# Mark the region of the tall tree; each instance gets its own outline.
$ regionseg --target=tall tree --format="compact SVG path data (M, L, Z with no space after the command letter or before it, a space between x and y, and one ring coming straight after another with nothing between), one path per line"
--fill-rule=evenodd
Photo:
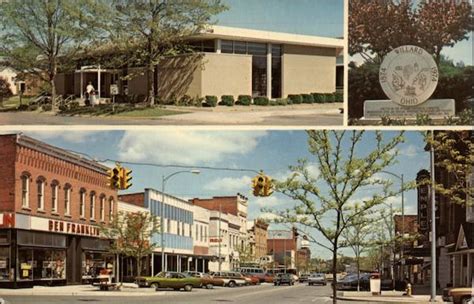
M343 245L342 232L353 224L355 219L361 213L367 212L390 197L398 194L389 190L391 181L376 178L375 175L394 163L398 154L395 149L403 140L403 132L395 135L389 139L385 139L382 132L370 132L373 136L371 143L365 131L353 131L308 131L309 152L313 155L320 172L317 176L312 175L308 167L308 161L304 159L298 161L298 165L290 166L292 173L285 181L276 183L277 190L293 200L296 204L283 210L276 208L265 210L277 215L275 222L280 223L290 223L319 231L320 236L308 234L309 240L329 250L333 254L332 265L333 278L336 278L337 270L338 251ZM358 195L369 187L374 185L384 190L373 193L368 199L357 199ZM336 292L336 280L333 280L333 302L337 303ZM353 206L358 202L360 207L356 210Z
M435 186L435 192L449 198L450 202L457 204L464 205L468 202L467 197L474 198L474 189L467 184L468 177L471 173L474 165L474 136L472 131L439 131L434 133L433 139L430 132L425 132L425 140L428 146L433 145L435 156L435 169L440 169L445 171L449 176L449 184L437 183Z
M381 61L385 55L393 49L402 45L418 45L434 55L436 61L439 65L442 48L452 46L459 41L465 40L472 29L472 7L468 0L457 1L453 0L443 1L420 1L417 7L412 0L382 0L378 1L352 0L349 3L350 16L349 21L349 55L359 54L367 61Z
M101 231L104 237L114 240L110 248L110 252L117 255L134 258L137 263L137 275L140 276L142 267L142 258L152 253L154 248L156 247L156 243L152 242L152 236L159 231L159 225L156 217L146 212L125 212L121 211L116 214L108 225L101 227Z
M87 40L87 38L93 31L92 27L86 27L87 22L93 20L94 0L10 0L0 2L0 41L0 55L8 65L12 66L19 71L34 74L49 84L52 99L53 109L57 109L55 80L60 66L71 59L71 58Z
M131 51L130 61L146 66L147 76L148 101L150 105L154 105L156 92L155 83L155 68L165 56L175 55L182 45L186 38L202 32L211 23L214 16L226 9L221 0L151 0L147 1L139 0L111 0L108 13L109 19L105 27L110 33L110 38L115 48L119 50Z

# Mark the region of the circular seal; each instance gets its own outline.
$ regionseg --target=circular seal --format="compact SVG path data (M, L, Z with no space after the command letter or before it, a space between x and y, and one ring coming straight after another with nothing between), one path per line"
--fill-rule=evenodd
M394 102L403 106L416 106L423 103L429 99L437 87L439 75L437 66L432 56L422 48L410 45L398 47L387 54L380 67L379 74L379 80L382 88L387 97Z

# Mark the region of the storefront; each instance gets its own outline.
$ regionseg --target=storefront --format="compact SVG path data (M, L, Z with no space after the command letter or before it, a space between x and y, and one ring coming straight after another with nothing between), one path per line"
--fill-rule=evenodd
M13 228L7 229L0 229L0 288L16 288L31 287L35 285L51 285L84 284L92 282L100 274L106 272L111 274L114 279L115 273L115 256L109 253L110 241L92 236L98 234L97 227L60 221L54 221L29 217L28 223L36 228L29 230ZM15 227L24 226L22 216L16 216ZM46 229L60 232L38 231L45 230L41 223L46 220L48 224ZM71 232L74 226L74 233Z

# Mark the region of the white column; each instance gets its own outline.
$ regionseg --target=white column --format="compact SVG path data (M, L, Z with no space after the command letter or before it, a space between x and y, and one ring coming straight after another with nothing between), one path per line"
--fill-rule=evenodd
M180 272L181 272L181 259L180 255L177 255L177 271Z
M203 271L201 272L206 272L205 265L205 258L203 258L202 261L202 269Z
M154 269L154 252L152 252L151 257L151 276L154 276L154 272L155 274Z
M101 92L101 68L99 64L98 69L98 101L100 104Z
M215 44L216 52L217 54L221 54L222 42L222 40L220 39L216 39Z
M81 68L80 75L80 96L82 100L83 98L83 92L84 88L83 83L83 72Z
M272 98L271 93L272 95L272 45L273 44L269 43L267 45L267 96L270 100Z

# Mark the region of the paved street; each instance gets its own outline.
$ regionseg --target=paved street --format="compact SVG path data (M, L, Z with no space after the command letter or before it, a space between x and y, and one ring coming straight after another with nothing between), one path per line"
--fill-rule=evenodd
M212 290L195 289L191 292L160 291L152 296L147 295L126 297L114 296L96 296L54 296L54 288L51 289L51 295L37 296L1 296L2 292L0 290L0 297L7 301L8 304L32 304L79 303L122 303L126 304L139 303L165 303L184 304L228 303L263 304L261 303L274 304L315 303L331 303L332 301L330 297L331 291L329 286L324 287L320 286L307 286L305 283L293 286L284 286L276 287L272 285L266 285L235 288L216 288ZM349 302L337 301L344 304Z
M283 107L261 107L241 108L237 111L236 108L219 107L214 109L197 109L193 112L156 118L135 118L113 117L82 117L54 116L50 114L25 112L6 112L0 113L0 125L236 125L285 126L309 126L320 125L341 126L343 123L343 114L340 114L339 108L343 108L342 104L323 104L319 105L302 105Z

